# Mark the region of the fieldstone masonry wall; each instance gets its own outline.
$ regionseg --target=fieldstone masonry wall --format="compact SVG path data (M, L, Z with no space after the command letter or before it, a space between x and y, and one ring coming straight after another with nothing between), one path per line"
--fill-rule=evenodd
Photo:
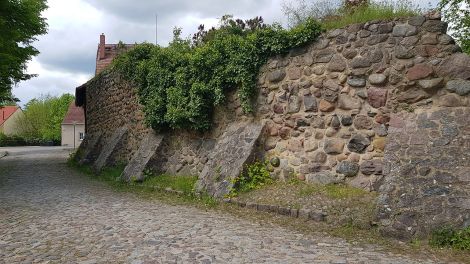
M440 108L429 111L421 111L417 113L392 115L389 130L388 143L385 149L384 183L380 188L380 196L378 200L379 218L382 225L382 232L399 238L410 238L414 236L424 236L434 229L448 225L459 226L470 226L470 107L457 107L455 108Z
M86 137L82 145L85 147L84 152L88 152L92 153L97 151L87 149L86 147L95 148L100 152L103 146L109 144L113 134L116 130L122 127L126 127L127 131L118 147L109 158L110 163L105 165L121 163L127 163L139 147L140 141L146 136L148 129L143 122L144 118L141 105L138 102L136 88L123 81L118 74L111 72L107 72L94 78L84 85L87 89L86 96ZM92 155L92 163L97 157L97 155ZM97 140L99 142L90 142Z
M323 183L345 182L350 185L370 190L378 190L383 178L383 156L387 140L390 115L397 112L410 112L420 109L431 109L438 106L468 106L470 59L467 55L459 53L460 49L446 33L447 24L439 20L420 16L408 19L383 22L377 21L354 25L328 32L311 46L294 50L288 55L271 59L263 70L259 82L261 92L258 101L259 106L258 117L266 122L265 150L268 157L280 158L280 167L273 166L273 173L282 179L297 177L308 182Z
M447 25L436 17L419 16L408 19L369 22L327 32L309 46L292 50L289 54L272 58L261 70L258 85L260 91L253 116L244 116L235 92L228 94L228 104L215 110L213 130L203 134L187 131L175 131L166 134L146 167L158 172L180 175L200 175L199 186L220 197L229 190L220 184L241 171L245 159L257 149L257 155L271 161L270 169L274 177L284 180L294 177L315 184L344 183L361 188L380 191L379 216L383 232L403 237L424 234L439 223L447 221L458 226L468 225L468 198L470 194L468 178L468 117L470 102L470 57L462 53L451 37L446 34ZM113 72L105 72L86 84L87 139L101 134L99 146L105 145L117 128L126 126L129 132L122 140L120 149L112 155L110 164L130 161L149 131L144 124L142 111L137 99L136 90ZM224 151L239 139L232 132L251 127L250 123L255 127L264 127L254 141L250 141L239 158L244 161L236 168L231 167L239 152ZM214 177L216 170L211 164L232 169L228 177ZM414 169L408 165L418 164Z
M161 146L149 162L149 168L158 173L168 173L174 175L200 175L204 169L205 165L209 162L210 156L216 146L216 142L221 139L229 126L236 122L244 122L248 123L253 122L253 118L244 116L238 99L235 92L232 92L227 95L228 99L226 105L218 107L215 111L214 116L213 128L209 131L205 133L199 133L192 131L183 131L181 130L166 134Z

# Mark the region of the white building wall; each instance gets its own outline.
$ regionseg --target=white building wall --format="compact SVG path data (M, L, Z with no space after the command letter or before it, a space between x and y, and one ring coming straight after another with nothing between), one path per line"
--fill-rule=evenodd
M68 146L78 148L82 142L83 140L84 139L80 139L80 135L84 136L85 134L85 125L83 124L79 124L75 125L75 129L73 124L62 124L62 132L61 145L64 146Z

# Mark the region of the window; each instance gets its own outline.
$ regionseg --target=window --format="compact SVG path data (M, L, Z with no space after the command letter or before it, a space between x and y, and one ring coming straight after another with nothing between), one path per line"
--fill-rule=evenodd
M82 132L79 132L79 140L83 140L85 136L86 135Z

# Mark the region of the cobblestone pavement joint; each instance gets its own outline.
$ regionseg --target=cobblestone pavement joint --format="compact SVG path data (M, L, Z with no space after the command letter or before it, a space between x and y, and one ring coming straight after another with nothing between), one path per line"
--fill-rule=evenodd
M308 236L276 226L265 226L221 213L205 211L191 207L169 205L155 200L146 200L129 193L115 192L105 185L95 181L67 167L65 161L70 150L59 148L13 148L7 150L10 154L0 160L0 263L78 263L82 264L105 263L315 263L435 263L430 260L417 260L410 257L388 253L373 245L357 246L338 238Z

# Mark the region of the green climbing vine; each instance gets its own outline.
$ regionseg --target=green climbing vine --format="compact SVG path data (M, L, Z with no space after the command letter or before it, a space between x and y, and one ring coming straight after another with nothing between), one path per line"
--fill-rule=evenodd
M218 27L205 30L203 25L199 26L199 31L190 39L181 39L181 29L175 27L173 39L167 48L146 43L138 45L133 49L117 58L112 66L127 79L138 85L140 102L144 107L147 124L156 130L177 129L182 128L202 131L207 130L211 127L213 110L215 106L222 104L225 100L225 92L236 88L244 111L248 113L252 111L252 105L251 101L256 93L256 80L262 65L266 63L270 56L284 53L293 48L305 45L318 37L322 31L321 26L315 20L311 19L291 29L287 30L276 24L270 25L264 24L261 17L244 21L228 16L223 16Z

